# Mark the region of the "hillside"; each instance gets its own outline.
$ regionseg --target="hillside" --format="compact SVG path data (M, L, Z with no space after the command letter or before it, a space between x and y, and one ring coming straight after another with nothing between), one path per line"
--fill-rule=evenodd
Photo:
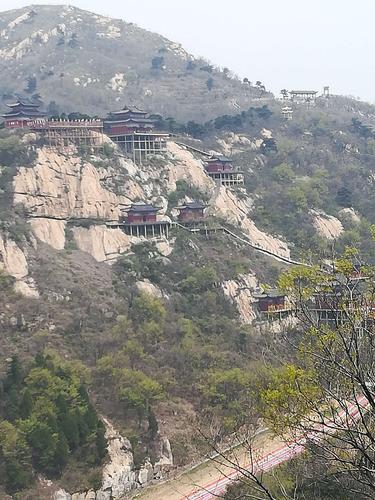
M208 418L221 422L223 437L246 415L242 412L256 391L258 371L265 352L271 366L283 356L273 334L284 325L273 328L259 316L254 295L262 282L273 286L285 265L278 258L317 259L330 256L333 241L338 248L353 240L361 245L370 263L373 259L370 224L374 222L371 180L373 173L373 139L352 119L374 121L372 107L334 97L328 102L320 101L315 109L297 108L293 121L285 123L276 100L268 108L255 108L233 118L226 116L208 123L199 138L181 136L180 141L229 155L244 169L245 187L218 187L205 172L201 155L170 140L165 155L153 157L142 166L136 165L114 145L95 155L72 148L68 154L44 147L36 134L2 131L0 136L2 224L0 253L4 269L1 282L2 372L8 372L10 359L16 354L25 366L33 366L35 356L44 351L53 374L62 361L55 357L57 351L67 364L65 370L88 370L83 380L96 411L108 421L106 437L122 442L126 453L110 447L102 465L73 450L62 476L50 486L38 481L29 494L48 499L57 488L72 492L101 487L101 473L106 488L116 497L199 458L206 448L190 438L192 427ZM118 219L124 206L143 199L161 208L160 219L175 220L175 206L194 198L206 201L208 225L227 228L231 233L217 232L208 237L174 228L168 240L149 241L126 234L119 228L108 227L108 222ZM262 248L276 257L267 256L250 245ZM51 477L56 473L39 467Z
M197 429L212 432L216 442L226 445L233 431L240 429L251 415L259 427L258 396L272 369L294 359L290 347L281 341L280 332L296 334L294 320L267 321L257 305L260 290L275 287L281 272L296 262L316 264L351 245L357 246L367 263L375 264L373 229L375 222L375 106L340 96L318 97L316 105L293 103L293 120L287 121L281 112L285 104L269 95L259 100L260 89L239 82L197 60L168 40L121 21L108 19L70 7L37 6L0 14L0 86L4 103L17 96L38 94L47 106L53 101L63 110L100 115L131 102L159 114L157 127L170 133L164 153L151 155L140 166L106 135L99 134L102 147L94 152L88 147L50 148L41 134L27 129L0 129L0 382L0 498L76 500L129 498L134 490L173 476L207 456L210 451L198 436ZM157 208L156 222L168 224L170 236L129 234L122 222L126 208L142 201ZM224 155L242 172L243 185L220 185L209 176L205 163L209 154ZM177 224L177 207L195 200L206 206L201 230L190 231ZM152 69L153 58L164 57L162 67ZM215 82L211 91L205 83L210 76Z
M0 13L0 69L3 75L0 85L3 106L17 94L24 94L26 88L30 95L39 94L44 104L52 113L77 111L104 116L110 111L116 109L125 102L166 116L170 116L184 121L193 120L199 121L248 107L250 102L260 95L259 90L229 77L203 60L194 58L179 45L159 35L144 30L133 24L101 16L72 7L54 6L32 6L17 10Z

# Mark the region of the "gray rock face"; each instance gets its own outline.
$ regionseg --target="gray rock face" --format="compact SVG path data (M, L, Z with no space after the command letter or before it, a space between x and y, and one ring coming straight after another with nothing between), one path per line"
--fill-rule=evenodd
M58 491L54 493L53 498L53 500L72 500L72 496L69 493L62 489L59 489Z
M106 426L106 436L108 443L108 461L103 469L103 480L102 487L99 491L90 490L86 492L78 492L71 494L62 489L58 490L53 496L53 500L109 500L121 498L130 491L135 489L144 487L154 479L160 480L173 466L173 456L169 440L164 437L160 439L159 459L154 466L148 458L138 472L134 471L134 465L130 442L119 433L108 420L103 419Z
M154 478L154 470L152 465L149 459L146 459L146 460L144 464L140 469L138 473L138 481L142 487L143 486L144 486Z
M103 469L103 481L102 490L107 491L111 491L113 497L117 498L138 486L136 479L136 475L133 469L134 465L130 442L117 431L109 421L103 419L106 426L106 436L108 443L108 454L109 460Z

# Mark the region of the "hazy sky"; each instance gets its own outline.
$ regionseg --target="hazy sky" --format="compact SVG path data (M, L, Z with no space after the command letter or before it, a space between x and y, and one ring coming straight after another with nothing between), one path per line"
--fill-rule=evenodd
M242 77L248 77L250 81L260 80L269 88L278 93L281 88L315 88L320 90L325 85L329 85L333 92L353 95L375 102L375 0L181 0L72 0L66 3L102 14L123 19L164 35L174 41L181 42L186 49L195 55L203 56L220 66L227 66ZM0 10L6 10L28 5L26 0L0 0ZM64 1L33 1L37 4L64 4Z

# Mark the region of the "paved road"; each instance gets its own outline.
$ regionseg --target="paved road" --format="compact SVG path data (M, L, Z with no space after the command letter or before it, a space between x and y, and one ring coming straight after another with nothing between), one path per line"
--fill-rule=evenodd
M238 474L233 467L213 461L209 461L188 472L183 473L174 479L148 487L141 491L136 493L135 498L142 500L211 500L224 493L228 485L235 480ZM318 432L324 430L326 435L335 433L335 427L332 421L327 421L326 425L317 425L316 430L287 444L273 437L269 432L265 432L256 437L254 441L254 457L252 470L266 472L298 455L303 452L307 440L314 439L318 440L323 437ZM228 458L235 461L242 467L250 469L248 450L243 445L230 454ZM357 406L353 404L348 404L348 409L353 421L359 414ZM357 400L365 408L367 401L363 396ZM341 410L338 415L341 419L345 416L345 411Z
M253 466L247 464L246 468L255 472L266 472L298 455L303 452L307 440L322 440L325 435L335 433L334 423L330 420L325 424L317 425L316 430L311 432L305 436L303 436L290 443L281 446L253 462ZM218 480L196 488L190 494L180 497L181 500L210 500L225 492L228 485L235 480L238 475L237 470L233 470ZM358 405L352 403L348 405L348 412L353 421L360 416ZM358 403L365 408L368 403L366 398L363 396L358 399ZM338 419L343 419L347 413L344 408L338 414Z

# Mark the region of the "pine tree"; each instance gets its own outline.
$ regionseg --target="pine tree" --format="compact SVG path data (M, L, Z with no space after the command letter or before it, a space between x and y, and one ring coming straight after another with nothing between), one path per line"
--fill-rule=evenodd
M33 401L31 391L27 388L26 388L23 393L21 400L19 404L19 416L23 419L24 419L29 417L32 410L33 405Z
M64 434L65 433L60 432L58 438L55 450L54 464L58 472L61 473L68 460L69 456L69 447L68 442Z
M96 444L98 456L100 461L104 458L107 453L107 441L105 437L105 426L99 419L96 434Z

